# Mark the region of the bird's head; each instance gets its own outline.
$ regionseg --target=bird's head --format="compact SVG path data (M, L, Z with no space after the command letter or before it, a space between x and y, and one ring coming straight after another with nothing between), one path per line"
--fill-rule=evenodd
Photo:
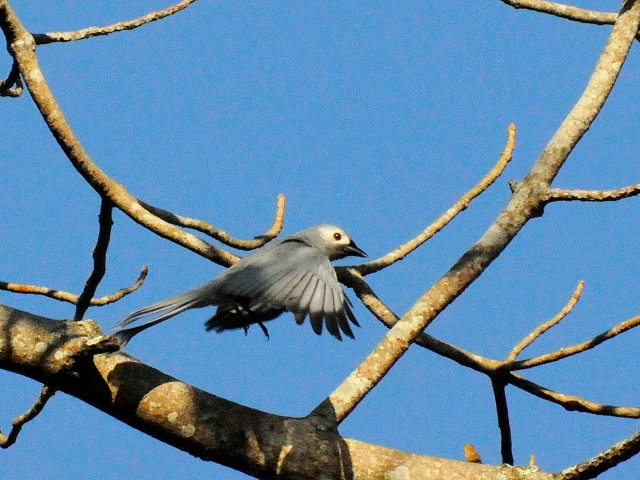
M345 231L337 226L324 224L311 228L299 233L312 245L324 251L332 261L349 256L367 257L368 255L361 249L360 249Z

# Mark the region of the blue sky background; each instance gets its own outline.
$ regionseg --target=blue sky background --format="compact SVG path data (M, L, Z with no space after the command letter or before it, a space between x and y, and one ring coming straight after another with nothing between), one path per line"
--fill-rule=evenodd
M505 144L508 123L519 126L516 155L502 178L444 231L401 263L367 278L377 293L397 314L403 314L483 233L509 198L508 179L522 179L584 88L610 30L507 7L497 0L309 2L201 1L177 15L133 31L73 43L42 46L37 51L47 81L88 153L106 172L144 201L183 215L204 219L240 238L250 238L270 228L278 192L288 196L284 234L326 222L343 226L374 259L421 232L493 166ZM440 338L490 358L504 358L516 342L563 307L581 278L586 281L584 296L572 315L529 348L522 358L579 343L640 312L638 242L640 231L639 199L612 204L553 204L527 227L485 273L427 329ZM270 324L270 341L259 331L205 334L208 311L191 311L142 334L127 347L128 353L190 384L237 402L277 414L305 416L367 356L387 330L355 301L360 324L354 341L314 335L308 324L298 328L289 314ZM100 200L59 150L28 95L18 99L1 99L0 280L41 285L79 293L91 269ZM487 463L500 464L499 437L489 379L415 346L339 428L344 436L423 454L462 459L464 443L473 443ZM199 460L159 442L60 392L37 419L25 427L16 446L0 452L3 479L25 480L38 477L67 479L248 478L243 474ZM221 272L222 268L152 234L116 212L107 275L98 292L102 296L132 283L144 263L151 269L143 288L115 305L90 309L88 314L107 330L122 316L142 306L199 285ZM639 422L572 412L508 387L516 464L526 464L533 453L549 473L583 461L636 432ZM640 182L638 84L640 58L636 44L608 103L553 185L566 188L610 189ZM632 331L582 355L524 373L526 377L552 389L608 404L640 406L637 384L639 331ZM12 1L12 5L31 32L71 30L129 19L168 6L160 1ZM25 411L39 394L39 383L0 371L0 427L6 434L12 419ZM73 306L48 299L0 292L0 303L57 319L73 316ZM637 458L599 478L636 480L640 462ZM575 2L585 8L615 11L621 2L596 0ZM0 62L3 77L9 72L10 60L6 53Z

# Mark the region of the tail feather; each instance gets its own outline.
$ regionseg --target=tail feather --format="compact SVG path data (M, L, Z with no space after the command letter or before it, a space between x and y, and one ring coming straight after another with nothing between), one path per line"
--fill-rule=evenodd
M115 335L121 342L123 346L136 334L143 330L170 318L186 310L196 308L201 308L206 306L213 305L217 303L215 296L216 285L213 281L183 293L158 302L138 310L128 315L119 321L115 326L118 331ZM129 325L151 315L156 315L155 317L140 325L128 328L123 328Z

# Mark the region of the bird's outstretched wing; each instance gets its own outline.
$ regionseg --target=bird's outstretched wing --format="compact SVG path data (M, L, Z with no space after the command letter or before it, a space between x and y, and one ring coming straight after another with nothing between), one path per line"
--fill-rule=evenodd
M281 243L273 252L267 269L259 257L245 264L243 269L234 272L229 270L219 278L218 294L236 304L227 306L207 322L207 329L220 331L232 328L238 328L273 319L285 310L292 312L298 324L302 324L308 315L314 332L320 334L324 323L329 333L336 338L341 340L341 332L350 337L355 338L348 321L359 326L351 310L349 302L337 279L334 269L326 255L316 249L297 242Z

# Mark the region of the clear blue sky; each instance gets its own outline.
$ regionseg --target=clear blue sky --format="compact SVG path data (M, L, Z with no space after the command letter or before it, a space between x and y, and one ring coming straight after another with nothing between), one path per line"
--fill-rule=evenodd
M507 124L518 125L517 151L504 176L441 234L401 263L368 278L373 288L396 313L402 314L479 238L509 198L508 179L521 179L580 94L606 40L610 27L588 26L508 7L498 0L326 2L200 1L182 13L137 30L73 43L42 46L37 51L46 78L85 148L103 169L141 199L179 214L203 219L244 239L269 229L278 192L288 196L285 234L327 221L344 227L373 258L382 255L421 231L492 167L505 144ZM640 312L638 198L611 204L553 204L542 218L533 220L485 274L429 327L429 333L467 349L494 358L504 358L515 343L563 307L580 279L587 281L583 298L571 316L531 347L532 355L583 341ZM249 406L284 415L306 415L352 371L385 334L386 329L355 301L360 324L355 341L315 336L308 324L298 328L289 314L271 323L269 342L259 331L205 334L203 324L209 312L193 310L140 335L126 349L132 355L199 388ZM45 127L28 94L19 99L1 99L0 280L41 285L79 293L91 268L91 252L96 239L99 199L68 162ZM500 463L498 430L488 378L414 347L339 429L344 436L423 454L462 459L464 443L474 443L486 463ZM69 479L248 478L241 474L175 450L60 392L11 449L0 451L3 479L60 478ZM98 293L103 296L133 282L144 263L151 268L147 282L137 293L112 306L88 310L106 331L122 316L139 307L195 286L222 272L222 268L149 233L118 212L115 219L107 276ZM510 387L509 391L516 464L526 464L533 453L544 470L552 472L585 460L637 431L638 422L569 412ZM640 182L638 86L640 59L636 45L609 102L555 182L555 187L609 189ZM637 382L639 332L628 333L588 353L524 374L549 388L608 404L640 406ZM162 2L15 1L11 3L31 32L70 30L128 19L168 6ZM16 375L0 371L0 428L7 433L11 420L32 405L41 385ZM0 293L0 303L57 319L72 316L74 307L47 299ZM640 459L634 459L601 479L636 480ZM579 1L579 6L615 11L621 1ZM9 72L10 60L5 52L0 63L3 78Z

